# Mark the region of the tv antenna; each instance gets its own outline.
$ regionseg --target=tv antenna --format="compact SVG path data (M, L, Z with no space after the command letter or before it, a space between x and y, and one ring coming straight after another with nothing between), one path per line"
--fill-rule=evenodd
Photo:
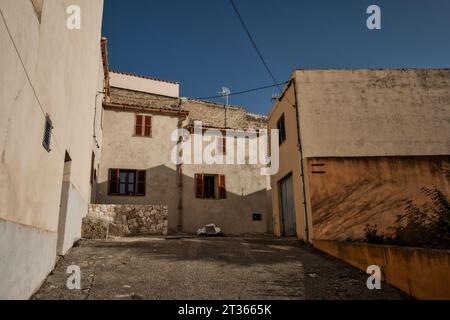
M228 107L229 103L229 96L231 93L230 89L226 87L222 87L222 91L218 93L226 99L226 104Z
M231 94L231 90L230 89L226 87L222 87L222 91L218 93L226 99L225 114L225 128L227 128L227 114L229 103L229 95Z
M274 102L276 102L278 100L279 96L277 93L272 93L271 101Z

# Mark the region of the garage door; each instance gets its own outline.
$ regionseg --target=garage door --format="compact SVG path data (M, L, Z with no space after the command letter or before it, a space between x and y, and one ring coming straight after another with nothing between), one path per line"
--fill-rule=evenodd
M293 181L292 174L287 177L279 182L280 200L281 206L282 218L283 236L296 236L296 224L295 209L293 187Z

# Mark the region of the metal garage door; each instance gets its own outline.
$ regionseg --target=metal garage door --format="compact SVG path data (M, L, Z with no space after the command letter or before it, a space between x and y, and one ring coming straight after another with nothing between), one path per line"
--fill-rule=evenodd
M296 236L296 224L295 209L293 187L293 182L292 173L289 176L279 182L280 200L282 216L283 232L283 236Z

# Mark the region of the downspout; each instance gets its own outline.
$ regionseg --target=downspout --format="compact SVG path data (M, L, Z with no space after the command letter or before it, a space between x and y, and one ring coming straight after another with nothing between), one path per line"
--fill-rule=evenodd
M183 142L183 138L184 137L180 136L178 142L177 153L178 151L178 157L181 157L178 162L177 166L178 176L178 189L179 193L178 206L178 231L179 233L183 232L183 176L182 155L179 153L183 151L180 149ZM183 99L179 99L179 103L178 110L179 108L178 117L178 122L177 126L178 130L182 129L183 120L182 105Z
M304 166L303 156L302 143L300 127L300 118L297 93L296 79L294 74L294 76L291 83L293 83L294 87L295 102L292 106L295 108L296 116L297 136L298 144L298 152L300 159L301 178L302 192L302 199L304 211L305 230L306 244L308 245L310 244L309 233L308 212L307 212L306 189L305 185Z
M93 136L94 142L98 150L100 147L97 139L96 132L96 124L97 108L98 96L100 95L104 95L105 93L104 91L100 92L99 90L96 94L95 99L94 112L93 129Z

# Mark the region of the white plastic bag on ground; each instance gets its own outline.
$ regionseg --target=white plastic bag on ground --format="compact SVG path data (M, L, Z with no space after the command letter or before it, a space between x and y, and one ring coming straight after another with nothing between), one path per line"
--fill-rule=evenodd
M197 230L197 235L200 236L213 236L222 235L222 230L214 224L209 224Z

